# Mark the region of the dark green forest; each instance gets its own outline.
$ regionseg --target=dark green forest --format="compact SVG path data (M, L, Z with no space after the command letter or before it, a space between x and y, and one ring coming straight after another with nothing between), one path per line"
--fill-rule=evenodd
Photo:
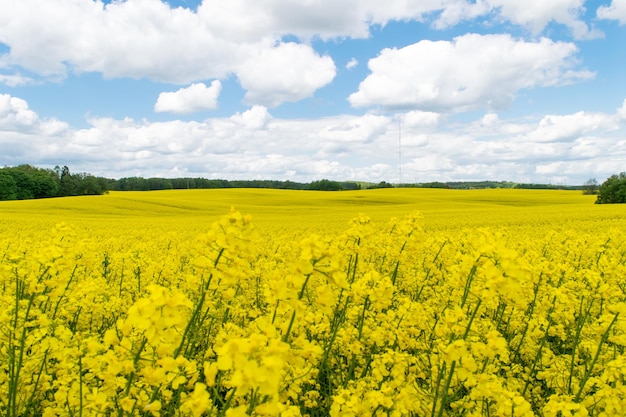
M95 195L102 194L108 190L109 182L106 178L98 177L85 173L72 174L67 166L60 167L56 166L53 170L34 167L30 165L20 165L15 167L0 168L0 200L17 200L84 195Z

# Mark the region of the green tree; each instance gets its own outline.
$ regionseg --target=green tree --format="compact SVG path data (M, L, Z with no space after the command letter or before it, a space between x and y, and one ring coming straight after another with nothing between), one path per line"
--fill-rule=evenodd
M30 174L33 181L33 192L34 198L45 198L54 197L58 195L59 189L58 184L53 177L49 175L49 173L44 170L37 169L31 172Z
M596 204L603 204L626 203L626 172L623 172L618 175L613 175L603 182L598 191L598 196L596 200Z
M18 168L13 168L8 171L12 176L15 182L16 186L16 197L18 200L31 199L35 197L34 192L35 184L32 177L26 172Z
M83 190L81 190L81 183L82 181L80 175L71 174L69 167L63 166L60 177L59 192L61 196L74 196L83 194Z
M331 181L327 179L322 179L322 180L311 182L309 186L309 190L330 191L337 191L342 189L341 184L335 181Z
M13 177L6 169L0 169L0 200L13 200L17 199L17 186Z

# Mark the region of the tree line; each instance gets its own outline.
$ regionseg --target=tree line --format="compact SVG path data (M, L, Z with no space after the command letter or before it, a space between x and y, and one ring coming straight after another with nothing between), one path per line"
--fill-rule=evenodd
M57 166L53 169L44 169L25 164L14 167L8 167L0 168L0 200L17 200L84 195L95 195L102 194L108 190L109 180L101 177L97 177L87 173L71 173L67 166L61 167Z
M379 183L363 183L347 181L333 181L326 179L306 183L290 181L266 180L239 180L209 179L198 177L170 178L158 178L128 177L113 179L95 176L88 173L71 173L67 166L45 169L25 164L14 167L0 168L0 200L18 200L55 197L104 194L110 190L117 191L144 191L178 189L256 188L332 191L352 190L394 187L390 183L383 181ZM431 182L425 183L401 184L404 188L435 188L458 189L487 188L559 189L581 190L586 194L597 194L596 204L617 203L626 203L626 173L622 172L618 175L613 175L598 187L597 180L592 179L580 186L572 186L544 184L522 184L504 181Z
M360 184L353 182L343 182L331 181L326 179L309 183L303 183L290 181L266 180L233 180L217 179L195 178L154 178L132 177L126 177L115 180L110 180L110 190L119 191L143 191L177 189L205 189L228 188L260 188L281 189L304 190L324 190L328 191L349 190L361 189Z
M69 167L65 166L61 167L57 166L53 169L39 168L26 164L13 167L0 168L0 200L20 200L83 195L97 195L106 193L110 191L144 191L178 189L254 188L261 188L334 191L347 190L357 190L362 188L361 184L354 182L345 182L333 181L325 179L308 183L288 181L264 180L233 180L197 178L160 178L126 177L118 179L113 179L95 176L87 173L71 173ZM365 188L374 188L391 187L391 184L383 182L374 185L370 184Z

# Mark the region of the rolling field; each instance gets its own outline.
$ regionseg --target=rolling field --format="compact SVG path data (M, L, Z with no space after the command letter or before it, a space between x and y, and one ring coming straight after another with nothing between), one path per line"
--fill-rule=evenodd
M169 222L172 229L194 227L200 230L234 207L238 211L251 215L256 225L270 230L278 226L296 230L315 229L331 231L344 228L350 219L363 212L375 221L386 222L392 217L400 217L416 211L423 213L426 227L435 229L486 226L526 225L540 223L559 227L569 222L621 220L625 211L621 206L594 205L595 197L583 195L576 191L526 190L451 190L429 189L386 189L338 192L326 192L258 189L224 189L220 190L176 190L145 192L112 192L108 195L5 202L0 203L1 221L20 224L51 227L61 221L93 227L100 225L107 227L130 223Z
M9 416L151 416L547 416L623 416L626 412L626 210L623 205L593 205L594 197L571 191L389 189L337 192L245 189L115 192L102 196L0 202L0 413Z

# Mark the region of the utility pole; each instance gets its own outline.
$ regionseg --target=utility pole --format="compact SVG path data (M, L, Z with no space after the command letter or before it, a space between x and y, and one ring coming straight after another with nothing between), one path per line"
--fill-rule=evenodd
M398 165L399 179L399 186L403 185L402 184L402 155L401 134L401 120L402 119L398 118L398 133L399 131L398 140L398 157L399 161Z

